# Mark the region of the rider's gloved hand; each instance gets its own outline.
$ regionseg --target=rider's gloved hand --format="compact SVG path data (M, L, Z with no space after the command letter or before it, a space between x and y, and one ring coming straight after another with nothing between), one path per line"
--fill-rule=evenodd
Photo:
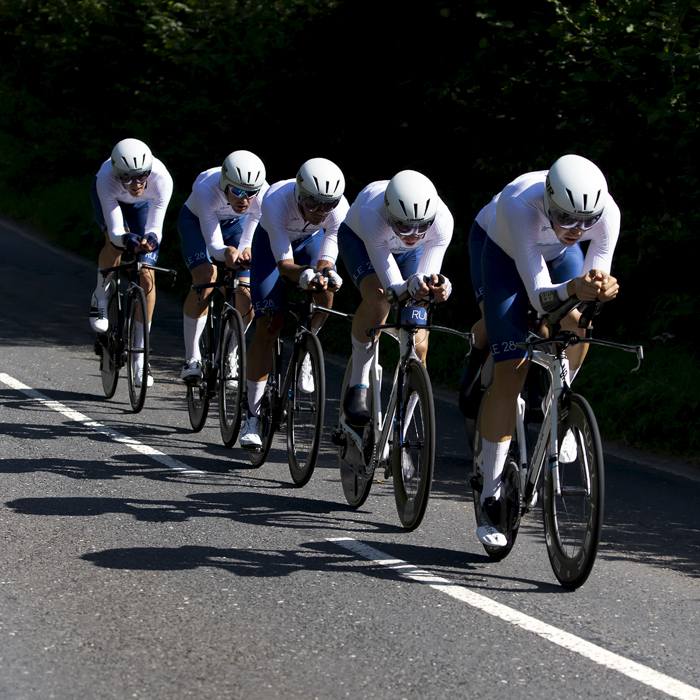
M343 280L339 274L334 270L330 268L324 268L323 274L328 281L328 287L337 292L343 284Z
M452 285L449 279L445 275L440 274L429 275L430 281L429 286L432 288L441 288L444 284L444 292L441 294L435 294L436 299L439 301L444 301L448 299L452 292ZM435 282L432 281L434 277L438 280Z
M413 274L408 278L407 283L407 289L409 293L412 297L419 295L425 295L427 292L427 286L424 281L423 275Z
M152 233L149 233L144 236L145 242L144 247L148 248L148 251L152 253L153 252L157 251L159 247L159 243L156 235Z
M129 232L123 235L122 242L127 252L134 254L139 247L140 247L142 238L137 234Z
M299 288L305 291L309 290L309 285L313 285L317 284L322 276L321 272L317 272L314 268L308 267L301 273L298 284Z

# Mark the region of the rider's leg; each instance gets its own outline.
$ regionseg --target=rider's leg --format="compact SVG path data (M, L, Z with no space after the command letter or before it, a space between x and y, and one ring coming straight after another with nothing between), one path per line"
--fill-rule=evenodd
M494 367L494 376L490 391L483 404L481 418L482 454L482 469L484 476L484 487L481 498L482 502L489 497L498 497L499 486L509 447L515 428L515 415L517 400L524 383L529 363L523 359L513 359L496 363Z
M468 245L470 260L470 277L474 293L481 312L481 317L473 326L471 330L474 335L474 344L463 372L459 400L460 411L469 419L475 419L477 413L481 395L480 391L475 392L473 397L471 392L481 368L488 354L488 337L484 317L483 290L482 255L487 236L486 232L475 220L470 231Z
M362 300L354 315L352 323L352 374L349 385L351 387L369 387L369 377L372 358L374 353L369 336L365 333L365 329L383 325L391 309L377 274L373 273L363 278L360 282L359 288L362 295Z
M208 308L208 298L213 289L204 289L198 294L196 290L191 288L184 302L183 315L183 325L186 360L201 360L201 355L199 347L199 341L206 324ZM208 284L217 281L217 269L212 263L206 263L195 267L191 270L192 278L192 285Z

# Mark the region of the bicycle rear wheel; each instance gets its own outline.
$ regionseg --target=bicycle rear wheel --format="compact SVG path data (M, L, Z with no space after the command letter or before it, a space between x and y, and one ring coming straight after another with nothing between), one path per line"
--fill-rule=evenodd
M504 525L504 534L506 538L506 545L499 547L482 544L488 556L495 561L499 561L505 558L511 551L515 543L519 529L521 514L521 495L520 472L517 455L520 453L514 438L506 461L501 479L501 521ZM483 406L491 388L490 383L483 396L476 421L473 448L473 471L468 482L472 488L473 503L477 527L481 520L481 495L483 488L483 473L481 465L482 440L481 425Z
M202 379L193 385L187 385L187 398L188 412L191 425L194 431L198 432L203 429L208 415L210 399L214 392L212 385L216 382L215 371L212 360L213 350L213 332L211 324L211 319L207 319L205 327L200 338L199 345L201 355Z
M289 466L292 479L297 486L304 486L312 476L318 455L324 420L325 404L325 376L323 352L320 342L313 333L304 333L300 345L296 348L293 361L291 390L287 403L287 445Z
M544 469L543 509L544 527L548 554L555 576L564 587L574 589L579 587L587 580L595 561L602 528L604 499L604 468L602 446L597 422L589 403L580 395L572 394L563 400L559 412L558 439L560 448L559 461L559 478L561 495L556 495L553 473L550 469Z
M135 285L130 287L127 297L127 305L128 313L125 331L126 343L127 380L130 402L133 410L136 414L142 410L145 400L147 388L149 348L148 316L145 293L140 287ZM141 324L143 329L142 338L137 338L136 326L137 322ZM138 386L139 370L141 374L140 386Z
M109 299L107 316L109 325L106 333L100 335L100 342L102 349L100 368L103 388L106 398L112 398L116 391L119 376L120 362L119 317L118 298L116 293L112 293Z
M273 442L275 430L275 412L279 402L279 388L276 383L279 372L279 356L277 347L273 347L272 356L272 368L268 377L261 404L259 422L259 432L261 439L261 448L257 450L249 450L249 457L254 467L261 467L267 459Z
M373 482L374 470L366 467L366 456L371 456L371 449L367 449L367 455L362 454L354 442L347 435L343 435L338 450L341 481L345 497L349 505L354 508L360 508L367 499ZM348 362L341 390L340 401L338 431L344 431L339 421L343 414L343 402L352 371L352 357ZM363 437L373 431L373 427L369 425L364 428ZM373 396L373 379L370 377L370 397ZM370 412L374 416L374 409L371 405Z
M431 488L435 457L435 413L432 389L428 373L423 363L417 360L410 360L404 373L399 373L400 397L394 418L393 442L391 455L394 491L398 515L404 527L408 530L413 530L419 526L425 514Z
M239 312L235 309L229 309L223 318L221 330L221 345L219 354L221 373L218 400L221 438L226 447L232 447L236 442L240 429L242 400L246 379L246 350L243 323Z

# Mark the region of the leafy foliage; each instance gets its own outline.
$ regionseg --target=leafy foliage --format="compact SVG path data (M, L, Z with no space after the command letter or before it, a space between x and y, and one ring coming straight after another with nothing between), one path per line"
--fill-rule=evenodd
M0 83L0 210L29 218L75 249L92 256L99 246L85 187L115 142L127 136L144 139L173 174L176 188L166 227L166 262L180 260L174 221L196 175L238 147L253 150L266 161L270 182L291 177L306 158L323 155L336 161L346 173L350 200L369 181L388 178L401 169L414 168L429 175L454 213L458 227L445 264L445 273L457 282L452 302L439 311L439 323L467 329L478 314L468 282L466 238L475 214L502 187L522 172L547 168L561 154L573 151L598 162L623 213L623 230L612 271L621 280L622 294L598 324L602 336L644 343L662 333L673 335L680 348L691 341L691 322L700 312L694 279L700 209L697 164L700 87L700 11L696 0L540 0L516 5L485 0L437 0L411 12L395 0L375 4L370 14L364 4L345 0L0 0L0 27L4 60ZM450 368L452 350L435 343L431 366ZM344 290L338 304L352 311L356 296Z

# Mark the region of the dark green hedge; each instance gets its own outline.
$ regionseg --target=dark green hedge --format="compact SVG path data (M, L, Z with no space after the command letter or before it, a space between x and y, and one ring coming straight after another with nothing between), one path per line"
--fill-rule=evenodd
M336 161L346 173L350 200L367 183L410 167L428 174L455 214L458 228L446 262L446 273L456 282L453 300L440 311L440 321L466 330L477 316L468 279L466 238L476 211L513 178L526 170L545 169L562 153L577 152L599 163L623 212L623 230L613 271L621 282L621 297L601 316L600 333L653 347L661 336L675 348L688 347L699 304L693 281L698 250L698 105L700 101L700 12L693 1L613 0L565 4L556 0L511 4L486 0L467 2L424 2L415 7L391 0L369 6L356 0L293 0L237 2L233 0L0 0L3 69L0 79L0 211L33 220L70 247L93 257L100 243L89 213L89 181L116 141L129 135L145 140L170 169L177 185L168 219L163 261L180 264L174 220L197 172L219 164L230 150L250 148L265 160L271 182L293 176L303 160L321 155ZM454 362L449 358L435 362L441 381L454 381ZM355 300L349 289L338 302L350 309Z

